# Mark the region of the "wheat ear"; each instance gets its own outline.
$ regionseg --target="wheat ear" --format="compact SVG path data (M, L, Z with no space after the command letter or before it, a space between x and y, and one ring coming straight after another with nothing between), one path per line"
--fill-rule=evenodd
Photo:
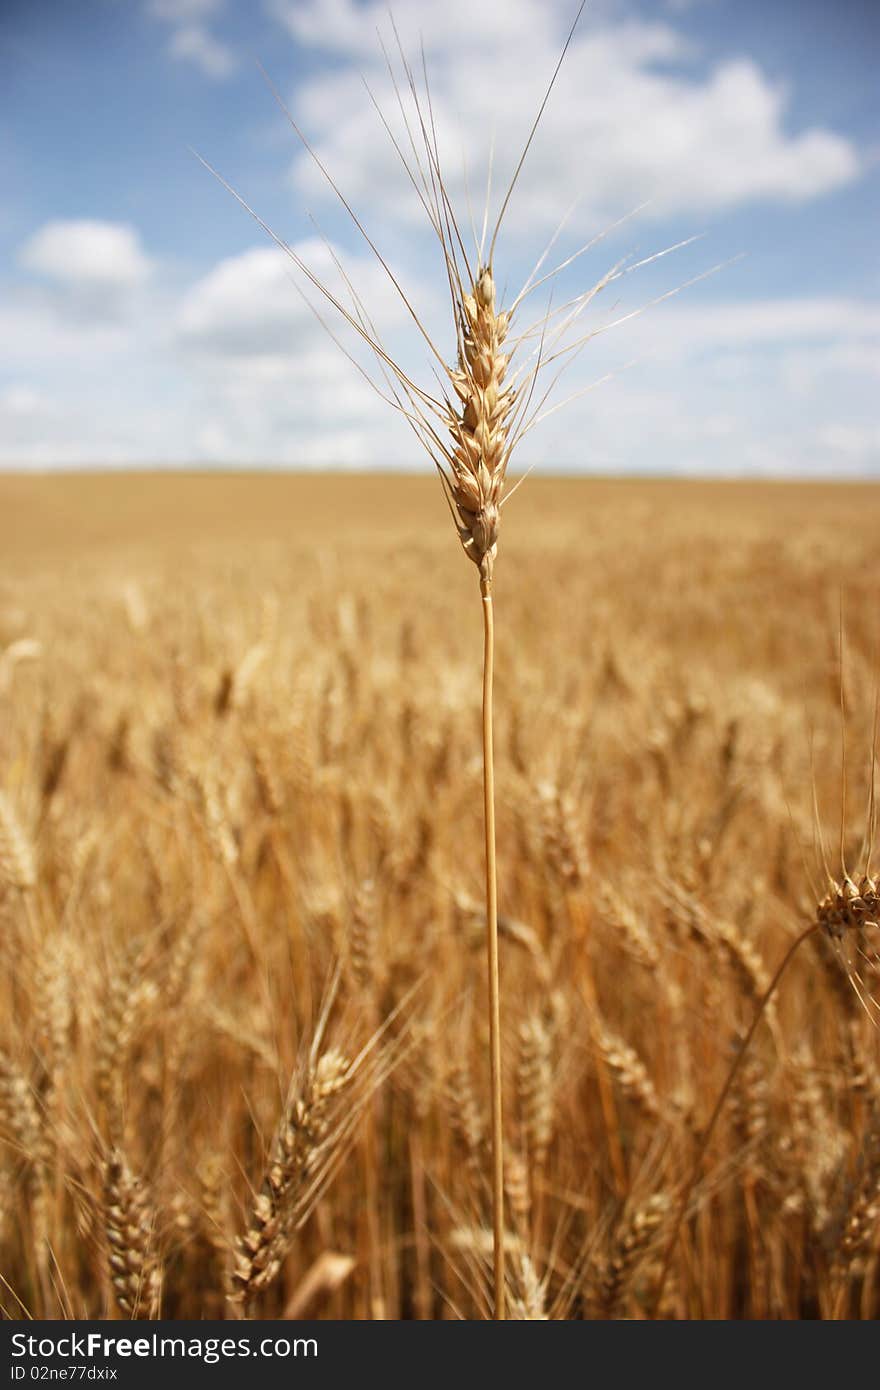
M233 1276L235 1288L230 1301L242 1303L247 1308L256 1296L275 1282L286 1256L298 1221L307 1213L317 1191L324 1185L351 1127L340 1113L339 1101L352 1079L351 1063L337 1048L330 1049L310 1067L300 1091L292 1092L278 1124L262 1188L253 1203L246 1235L242 1239Z

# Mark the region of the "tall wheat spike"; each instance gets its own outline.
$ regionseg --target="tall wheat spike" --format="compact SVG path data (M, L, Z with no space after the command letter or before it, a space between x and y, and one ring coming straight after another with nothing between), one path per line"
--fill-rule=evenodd
M330 288L203 157L195 156L255 220L342 321L371 352L378 367L378 381L357 360L307 299L317 318L368 384L404 419L434 463L464 552L478 568L483 622L482 721L487 979L492 1106L491 1153L494 1248L494 1316L505 1317L504 1199L500 986L493 735L494 625L493 582L502 508L519 484L505 490L508 465L517 444L551 410L546 403L563 370L590 338L635 316L713 272L708 270L598 329L572 336L581 316L600 291L624 274L625 257L576 298L513 334L514 315L529 294L552 279L611 230L600 233L545 275L542 271L552 240L508 310L499 305L494 266L495 247L507 208L587 0L582 0L502 201L487 250L488 196L482 236L473 256L467 249L444 178L424 55L421 89L391 19L403 78L399 84L387 51L385 57L406 131L407 154L372 92L370 97L439 244L456 337L455 364L434 344L395 274L264 72L265 78L287 120L406 307L430 353L440 388L438 395L418 385L384 345L366 307L329 242L324 243L343 284L337 292ZM690 238L625 267L634 270L696 239ZM519 350L523 360L512 374L511 361ZM409 99L410 113L404 108L403 91Z

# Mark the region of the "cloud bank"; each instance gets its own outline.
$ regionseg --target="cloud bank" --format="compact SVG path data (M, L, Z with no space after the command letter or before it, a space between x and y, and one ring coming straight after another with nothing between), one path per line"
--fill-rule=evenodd
M189 268L162 259L132 220L58 217L31 228L15 251L17 278L0 301L0 465L33 466L199 462L395 468L428 465L406 427L372 391L359 366L384 390L381 373L353 334L268 239ZM546 419L524 445L519 465L642 472L880 475L880 444L874 413L880 358L880 301L845 294L761 294L736 267L596 339L577 358L554 399L572 403ZM660 246L702 218L746 208L801 207L852 186L864 174L864 158L851 140L830 128L792 126L790 93L747 55L709 64L671 21L644 23L606 5L575 37L504 224L503 244L514 289L577 194L559 249L559 257L648 197L641 221ZM374 31L378 23L393 51L384 4L336 0L267 0L281 42L296 45L300 75L290 101L320 156L387 254L444 357L455 352L440 263L419 202L361 84L361 71L395 130L401 113ZM564 38L563 7L541 1L408 0L400 19L405 51L416 54L421 32L449 188L467 230L469 200L479 227L488 152L495 140L494 207L509 177ZM435 390L430 356L388 276L345 218L312 160L302 149L289 169L290 207L314 207L332 232L331 249L317 234L295 241L294 250L352 306L338 256L392 351L416 382ZM220 40L223 0L149 0L148 12L168 33L168 62L193 61L211 81L229 75L235 54ZM597 301L583 327L601 327L712 263L698 246L649 275L616 284L608 304ZM561 280L562 298L595 280L628 242L612 240ZM327 332L322 317L353 359L348 361Z

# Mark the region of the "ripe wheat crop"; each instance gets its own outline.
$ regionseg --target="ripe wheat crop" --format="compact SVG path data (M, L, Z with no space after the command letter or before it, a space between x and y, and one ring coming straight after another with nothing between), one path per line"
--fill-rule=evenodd
M436 483L424 478L0 478L0 924L0 1301L6 1316L484 1317L494 1308L480 716L472 659L480 634L470 575L436 519ZM497 660L496 752L507 1317L650 1317L680 1206L686 1204L656 1313L671 1318L877 1317L877 851L868 835L875 690L876 490L824 486L532 481L530 503L505 518L505 622ZM707 1123L773 973L796 934L819 922L776 989L705 1146ZM841 821L841 690L847 743L846 809ZM842 588L847 642L838 649Z

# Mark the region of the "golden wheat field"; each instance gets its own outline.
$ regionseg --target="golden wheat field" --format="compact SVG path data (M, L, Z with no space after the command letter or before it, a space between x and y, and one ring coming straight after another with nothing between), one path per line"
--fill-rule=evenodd
M436 480L414 476L140 475L0 478L0 1301L6 1317L483 1318L490 1313L492 1272L477 583L454 543ZM510 501L497 571L496 759L503 1027L508 1315L515 1318L873 1318L880 1312L880 1085L878 1081L876 871L867 843L878 654L880 492L874 486L536 480ZM756 1007L789 943L821 915L771 1000L702 1157L700 1139Z

